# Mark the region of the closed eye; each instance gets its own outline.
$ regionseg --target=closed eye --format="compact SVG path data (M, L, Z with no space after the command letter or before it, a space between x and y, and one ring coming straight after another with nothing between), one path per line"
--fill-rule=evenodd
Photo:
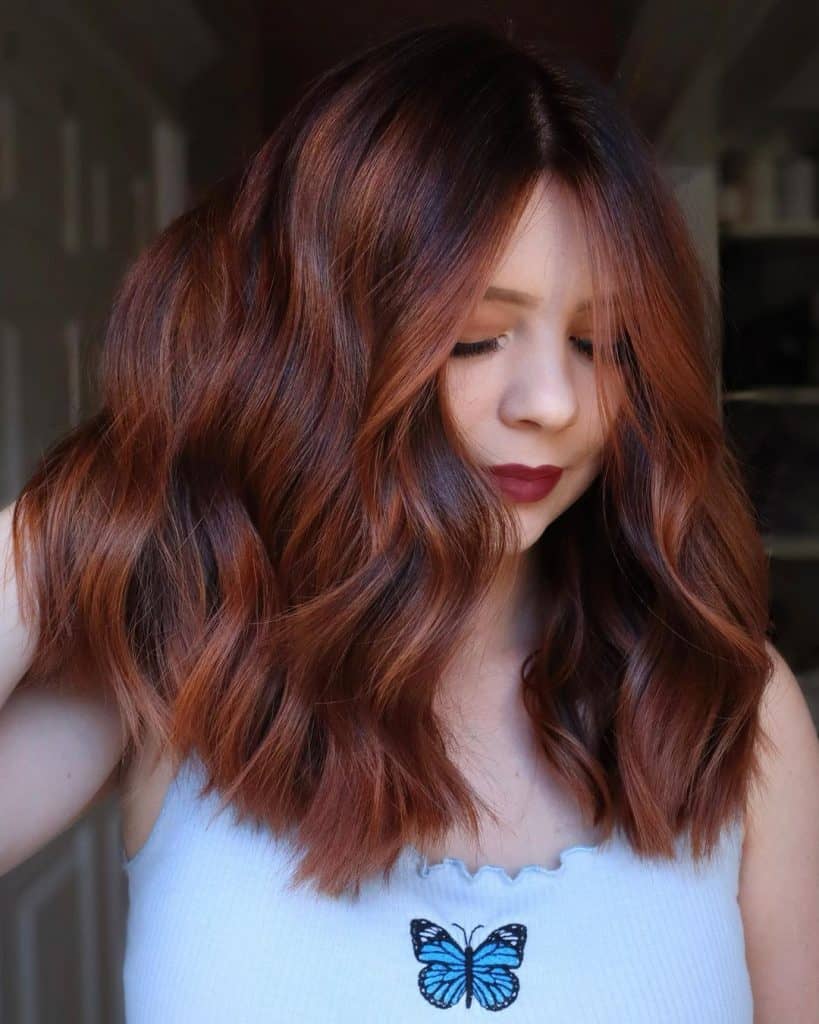
M505 336L501 334L487 339L483 339L473 343L466 343L460 342L456 343L452 350L452 355L456 357L468 357L481 355L486 353L498 351L500 347L499 340ZM593 341L575 336L570 336L569 339L583 356L589 360L593 360Z
M467 357L480 355L489 352L497 351L499 347L500 335L495 337L478 341L473 343L464 343L460 342L456 343L452 350L452 355L458 357Z

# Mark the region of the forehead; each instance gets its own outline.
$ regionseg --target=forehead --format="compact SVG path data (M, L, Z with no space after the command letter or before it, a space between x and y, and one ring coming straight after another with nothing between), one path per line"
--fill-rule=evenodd
M490 279L491 285L530 293L545 303L572 301L591 297L592 282L589 255L577 204L567 187L559 183L540 180L513 228L509 241L497 261Z

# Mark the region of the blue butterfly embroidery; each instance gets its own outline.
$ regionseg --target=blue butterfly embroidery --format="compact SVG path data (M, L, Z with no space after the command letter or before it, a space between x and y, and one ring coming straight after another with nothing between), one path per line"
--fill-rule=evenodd
M520 967L528 930L523 924L511 923L494 930L474 950L471 945L472 934L484 925L477 925L467 939L464 927L452 922L464 935L464 949L453 939L446 929L426 919L411 919L410 928L415 958L426 965L419 973L418 986L425 999L436 1007L445 1009L455 1005L466 992L466 1008L471 1006L473 995L485 1010L497 1011L506 1008L518 997L519 981L511 969Z

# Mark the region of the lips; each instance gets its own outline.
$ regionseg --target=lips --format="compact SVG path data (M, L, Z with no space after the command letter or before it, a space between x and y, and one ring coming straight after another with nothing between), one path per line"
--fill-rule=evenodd
M525 503L542 500L553 488L561 477L563 471L561 467L547 466L530 467L519 464L503 464L505 465L491 467L491 471L501 491L512 500Z
M562 472L562 468L550 465L542 465L535 467L531 467L521 464L504 464L491 467L493 473L500 476L524 480L537 480L549 477L559 476Z

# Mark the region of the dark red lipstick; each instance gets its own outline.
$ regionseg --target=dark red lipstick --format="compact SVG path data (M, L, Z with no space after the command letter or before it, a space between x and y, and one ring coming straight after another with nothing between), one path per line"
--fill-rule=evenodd
M521 464L503 464L490 467L491 471L503 493L516 502L534 502L543 499L557 483L563 471L561 467L546 465L532 467Z

